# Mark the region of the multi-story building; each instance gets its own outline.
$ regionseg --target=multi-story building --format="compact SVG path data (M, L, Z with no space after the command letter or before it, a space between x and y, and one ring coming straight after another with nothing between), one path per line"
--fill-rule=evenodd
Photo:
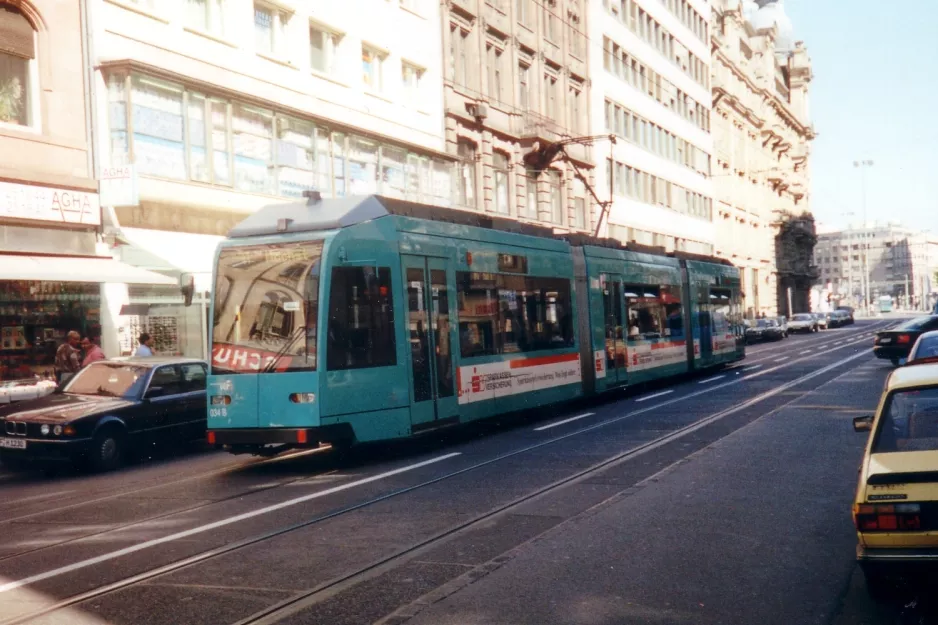
M90 119L88 115L84 4L51 0L0 0L0 154L4 155L0 163L0 380L52 373L55 351L70 330L95 339L100 332L100 309L102 282L172 282L164 277L120 264L107 255L98 238L101 215L89 136Z
M296 0L87 0L92 29L97 147L103 168L130 165L128 186L139 191L105 210L107 231L125 261L194 282L196 292L208 292L214 248L232 225L260 207L316 189L326 197L375 193L446 205L452 201L455 158L447 153L444 136L440 7L436 0L347 0L332 2L300 2ZM204 356L207 325L205 299L196 296L196 305L185 307L179 289L114 288L105 301L105 335L119 336L119 344L105 349L109 353L130 351L139 329L156 336L157 350Z
M938 287L935 283L935 275L938 270L938 236L906 228L896 223L882 224L869 223L849 227L844 230L819 233L814 259L815 264L819 267L821 283L830 286L830 290L840 298L842 303L861 308L865 293L868 301L874 302L881 296L890 296L901 306L918 310L931 310Z
M443 45L446 56L444 87L446 150L459 159L455 184L455 202L459 207L555 227L559 230L591 230L595 217L584 180L592 185L592 161L588 144L571 143L564 148L569 159L557 159L545 172L525 166L524 155L547 144L589 136L589 102L587 18L587 0L453 0L443 4ZM583 178L574 175L578 167Z
M804 44L793 41L791 24L780 0L713 0L713 134L716 162L713 173L715 199L716 253L741 268L747 315L784 313L788 307L778 304L787 300L786 290L795 284L810 282L810 276L779 276L775 243L779 225L788 217L810 212L809 169L809 145L815 134L810 122L808 101L811 66Z
M611 156L601 145L595 150L600 187L614 197L606 234L621 240L696 253L713 254L714 238L711 173L710 8L705 0L598 0L591 3L590 34L593 48L602 47L591 59L593 135L608 134L616 137Z

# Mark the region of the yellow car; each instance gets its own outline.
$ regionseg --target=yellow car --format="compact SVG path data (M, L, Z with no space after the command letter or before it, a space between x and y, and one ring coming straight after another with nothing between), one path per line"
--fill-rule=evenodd
M938 364L919 364L900 368L890 374L875 417L857 417L853 422L856 432L871 432L861 468L853 510L853 516L858 534L857 559L865 575L869 592L874 596L887 596L899 578L914 582L933 570L938 572Z

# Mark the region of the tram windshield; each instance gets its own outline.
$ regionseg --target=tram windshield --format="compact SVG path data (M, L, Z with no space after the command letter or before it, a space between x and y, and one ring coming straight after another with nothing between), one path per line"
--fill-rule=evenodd
M224 248L219 256L214 297L214 323L211 371L217 374L299 371L317 369L316 357L320 262L323 246L322 240L293 243Z

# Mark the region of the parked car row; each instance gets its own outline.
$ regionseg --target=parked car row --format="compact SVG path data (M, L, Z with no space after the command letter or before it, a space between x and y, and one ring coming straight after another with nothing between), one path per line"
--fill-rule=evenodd
M785 317L765 318L747 321L746 339L747 343L752 343L762 341L781 340L794 333L811 333L852 324L854 320L852 310L844 309L838 309L828 313L800 313L793 315L790 320Z

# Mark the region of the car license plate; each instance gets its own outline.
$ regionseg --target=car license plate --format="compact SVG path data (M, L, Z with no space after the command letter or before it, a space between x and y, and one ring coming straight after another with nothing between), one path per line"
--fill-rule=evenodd
M886 337L884 337L879 339L880 344L887 344L892 342L892 338Z
M27 441L22 439L0 438L0 448L19 449L26 449L27 445Z

